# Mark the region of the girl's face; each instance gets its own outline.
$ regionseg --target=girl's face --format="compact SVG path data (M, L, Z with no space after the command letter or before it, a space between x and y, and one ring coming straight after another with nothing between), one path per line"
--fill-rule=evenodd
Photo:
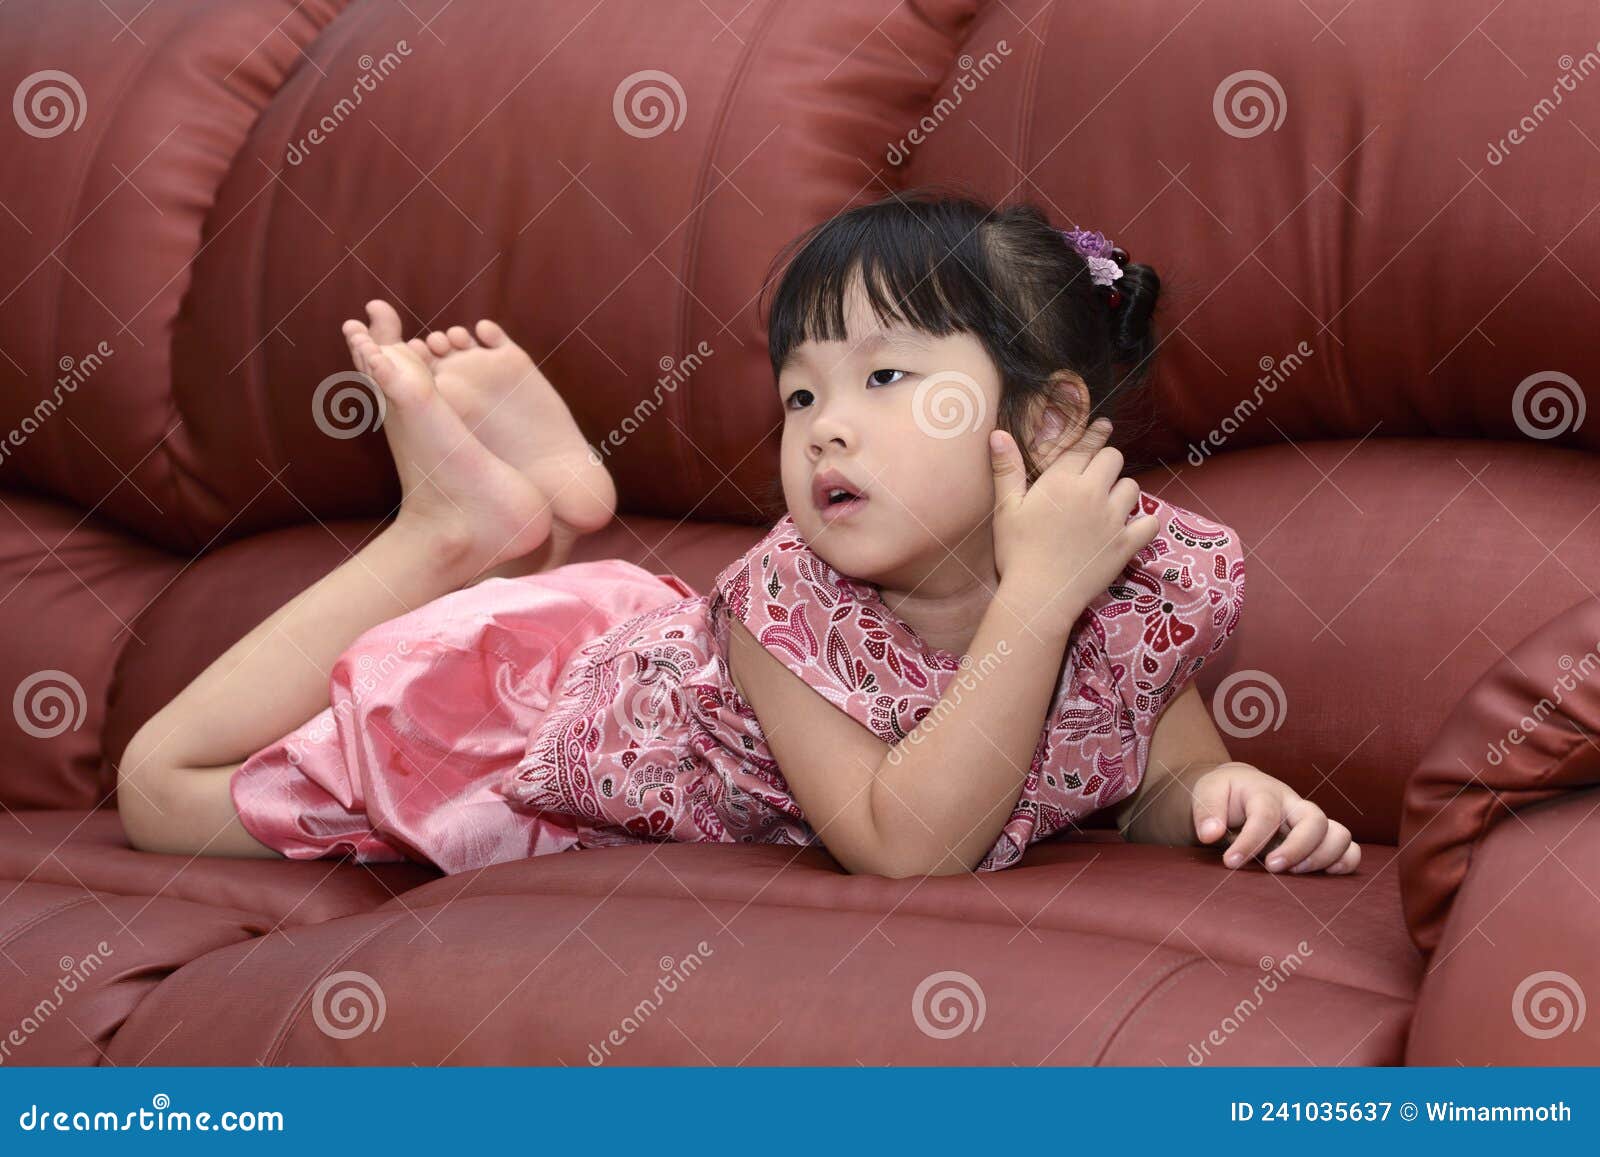
M781 449L782 482L788 510L808 545L832 567L850 577L894 590L933 596L994 578L991 520L994 491L987 436L995 428L1001 389L998 371L977 338L964 332L939 338L908 328L881 329L857 277L846 300L847 341L798 345L777 381L785 413ZM835 504L826 491L836 484L861 497Z

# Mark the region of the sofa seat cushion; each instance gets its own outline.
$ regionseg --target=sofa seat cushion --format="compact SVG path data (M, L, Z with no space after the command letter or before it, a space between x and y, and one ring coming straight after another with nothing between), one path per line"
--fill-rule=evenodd
M438 878L439 872L418 864L363 865L332 860L298 861L164 855L134 850L127 842L120 819L113 809L89 811L0 811L0 897L24 880L129 897L159 897L238 910L264 918L269 926L310 924L370 910L425 881Z
M0 882L0 965L6 976L0 987L0 1065L98 1065L106 1062L106 1049L132 1010L178 969L220 947L253 941L267 931L270 923L249 912L172 899L109 893L80 886L38 882ZM208 1019L216 991L211 998L189 1004L185 1016L201 1024Z
M1256 866L1229 872L1212 850L1132 846L1100 831L1034 847L1021 865L995 875L901 880L843 874L824 851L760 845L679 845L594 849L507 863L426 883L366 914L225 948L194 964L144 1004L116 1042L113 1058L149 1055L148 1063L311 1064L1199 1064L1399 1064L1421 968L1401 921L1390 847L1367 846L1355 877L1275 877ZM204 1024L171 1025L222 987L236 994Z

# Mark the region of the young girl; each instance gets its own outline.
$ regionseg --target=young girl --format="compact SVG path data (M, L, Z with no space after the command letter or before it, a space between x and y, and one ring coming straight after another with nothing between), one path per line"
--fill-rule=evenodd
M611 480L548 380L493 321L403 341L397 313L381 300L343 327L355 362L384 393L384 431L403 485L400 512L365 548L258 625L139 730L120 766L119 807L135 847L193 854L424 860L449 873L551 852L640 842L709 841L823 845L847 871L900 877L1007 868L1036 842L1107 806L1133 841L1226 846L1230 868L1269 848L1268 870L1353 872L1360 856L1348 830L1278 780L1229 758L1193 680L1238 624L1246 579L1242 547L1232 529L1138 490L1093 412L1141 383L1156 347L1150 323L1160 279L1097 234L1059 231L1032 205L999 209L921 189L839 214L798 238L769 314L770 355L783 411L781 486L787 513L704 593L622 560L566 563L572 540L607 523L616 503Z

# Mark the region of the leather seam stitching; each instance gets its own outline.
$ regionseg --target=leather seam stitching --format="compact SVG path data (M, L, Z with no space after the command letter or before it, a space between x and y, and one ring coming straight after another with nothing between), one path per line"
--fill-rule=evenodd
M394 918L378 925L352 943L334 958L330 967L319 972L314 982L305 988L276 1031L263 1059L262 1064L275 1064L295 1026L300 1023L303 1014L317 985L338 971L362 948L382 933L404 919L403 914L396 914ZM250 943L258 945L264 937L254 939Z
M84 895L63 900L46 908L20 924L0 940L0 949L4 949L14 943L24 934L63 912L90 902L95 897L86 891Z

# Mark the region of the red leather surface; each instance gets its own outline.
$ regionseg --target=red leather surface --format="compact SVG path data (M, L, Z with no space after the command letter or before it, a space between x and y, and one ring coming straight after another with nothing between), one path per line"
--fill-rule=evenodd
M1031 850L1026 866L996 874L992 887L969 877L905 881L841 875L824 852L771 847L721 848L693 845L608 849L498 865L415 889L374 912L211 953L143 1003L116 1040L111 1059L241 1064L595 1064L1195 1064L1250 1064L1399 1064L1419 960L1398 925L1395 877L1375 854L1370 875L1286 882L1257 869L1233 874L1202 852L1128 847L1111 835ZM173 1022L219 984L239 994L205 1026ZM939 1036L957 1023L932 994L960 989L972 1006L967 1031ZM937 973L961 974L931 982L916 1016L918 987ZM671 992L655 987L663 975L677 980ZM624 1043L603 1046L620 1025ZM370 1010L357 1019L357 992Z
M1482 879L1477 859L1487 836L1505 826L1525 826L1523 810L1556 798L1581 799L1600 783L1600 751L1593 738L1600 726L1600 686L1594 678L1600 667L1600 598L1589 597L1552 618L1515 647L1462 698L1406 785L1400 864L1408 922L1414 941L1427 953L1439 948L1449 926L1464 917L1454 911L1460 888L1474 880L1478 897L1496 886ZM1552 924L1565 924L1558 914L1569 910L1545 897L1526 910ZM1502 888L1520 887L1520 881L1502 880Z
M1165 343L1141 454L1179 460L1242 401L1227 449L1310 439L1427 436L1522 439L1510 392L1534 371L1560 370L1583 382L1600 373L1600 352L1584 333L1600 251L1594 150L1562 121L1598 99L1575 74L1574 60L1593 48L1583 0L1540 3L1539 19L1442 2L1332 8L1211 0L1199 8L1162 0L1133 0L1114 6L1009 0L983 6L962 47L980 81L962 94L959 110L911 151L906 182L958 180L986 196L1035 197L1064 223L1100 229L1138 261L1154 263L1183 336ZM1568 422L1550 445L1600 447L1600 426ZM1549 117L1496 164L1487 154L1520 126ZM1304 339L1314 352L1283 381L1270 373ZM990 70L982 61L1003 39L1013 51ZM1218 89L1235 130L1219 132ZM1282 94L1273 92L1248 71L1268 73Z
M303 861L267 865L255 860L152 854L131 849L113 808L86 812L61 810L0 813L0 896L27 882L88 889L101 894L164 898L217 906L257 914L271 927L310 924L367 911L438 875L432 868L414 864L361 865Z
M10 976L0 988L0 1022L7 1026L0 1047L7 1065L92 1065L106 1063L107 1049L131 1012L184 965L230 944L252 943L270 929L270 923L250 913L209 905L156 897L104 894L84 886L26 882L7 886L0 908L0 944ZM211 999L193 1002L185 1014L194 1023L208 1018Z
M1406 1048L1407 1065L1594 1065L1600 1062L1600 1046L1593 1028L1596 961L1600 959L1600 922L1594 918L1594 881L1600 878L1600 793L1590 788L1519 807L1514 816L1501 819L1473 848L1469 865L1422 980L1413 1029Z
M228 220L217 215L217 195L254 126L304 60L303 53L343 5L342 0L249 0L221 5L202 0L165 0L147 7L128 28L111 8L31 0L0 16L0 66L17 87L36 70L67 71L82 88L82 128L39 137L8 124L6 164L0 168L0 237L6 252L0 283L0 420L9 431L42 399L58 400L60 408L0 464L0 487L37 489L98 511L151 543L191 552L203 547L237 507L218 518L214 487L174 390L174 327L181 312L199 299L220 295L238 303L248 296L237 283L207 282L196 262ZM210 395L238 429L257 424L221 370L209 376ZM231 465L250 474L252 492L269 478L247 455ZM269 173L254 165L258 189L276 185ZM57 384L83 377L56 399Z

